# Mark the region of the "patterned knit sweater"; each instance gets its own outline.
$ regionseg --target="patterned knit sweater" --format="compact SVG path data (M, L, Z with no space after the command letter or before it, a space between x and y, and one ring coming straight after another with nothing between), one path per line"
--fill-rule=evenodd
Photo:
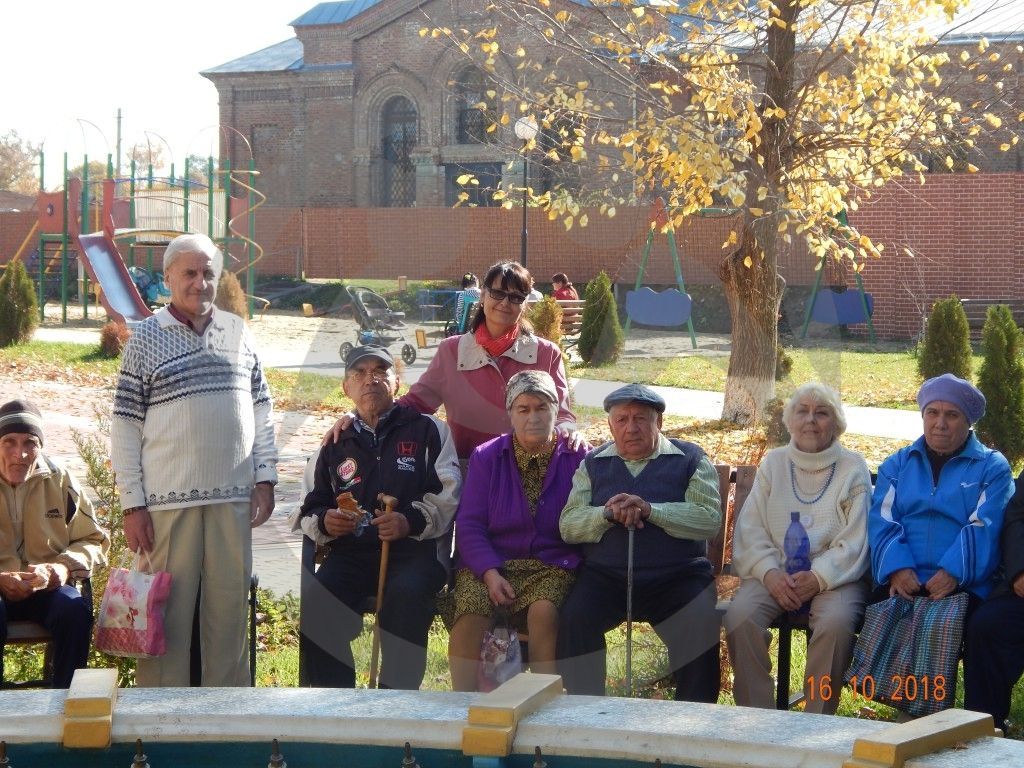
M762 580L772 568L785 568L783 544L791 512L799 512L810 543L811 569L823 591L855 581L865 573L868 563L867 516L871 493L870 474L863 457L835 442L819 453L804 453L791 444L769 451L760 463L752 489L737 519L734 533L732 562L738 577ZM800 496L793 494L795 485Z
M175 319L165 307L136 327L125 349L115 395L111 428L112 462L123 507L178 508L231 501L248 501L255 482L277 482L276 451L269 390L251 338L241 317L216 309L202 335Z

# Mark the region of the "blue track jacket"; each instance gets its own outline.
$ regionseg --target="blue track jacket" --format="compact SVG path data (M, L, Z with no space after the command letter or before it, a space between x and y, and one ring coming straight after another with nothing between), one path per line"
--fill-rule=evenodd
M1013 491L1011 469L1002 454L984 446L972 431L962 452L948 461L941 469L938 486L934 485L924 437L889 457L879 468L868 521L868 528L872 573L876 584L886 584L893 573L903 568L913 568L922 585L941 568L957 579L960 588L985 599L994 587L994 574L999 562L999 540L1006 505Z

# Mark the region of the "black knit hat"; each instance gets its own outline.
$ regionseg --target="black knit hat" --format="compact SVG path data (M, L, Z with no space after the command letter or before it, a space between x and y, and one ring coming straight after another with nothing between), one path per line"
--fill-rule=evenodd
M28 433L37 437L41 446L43 442L43 425L42 414L34 404L27 400L15 399L0 406L0 437L12 433Z

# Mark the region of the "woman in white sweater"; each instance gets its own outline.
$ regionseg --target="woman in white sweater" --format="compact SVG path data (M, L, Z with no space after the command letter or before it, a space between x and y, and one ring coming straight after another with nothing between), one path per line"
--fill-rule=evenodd
M857 628L861 620L869 586L863 579L868 566L867 516L871 495L870 473L863 457L838 443L847 423L837 392L815 381L798 388L785 406L782 417L791 437L790 444L769 451L761 462L751 491L738 517L734 533L732 564L742 583L724 618L729 649L735 674L734 694L737 705L770 708L774 706L768 626L783 611L806 612L811 630L805 673L806 712L831 714L836 711Z

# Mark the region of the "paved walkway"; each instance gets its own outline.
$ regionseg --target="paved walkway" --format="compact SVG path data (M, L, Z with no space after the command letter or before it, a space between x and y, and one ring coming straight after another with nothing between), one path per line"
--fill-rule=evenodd
M334 419L322 415L281 411L275 415L280 455L277 509L267 523L253 532L254 567L263 586L279 594L298 591L301 539L290 531L286 519L299 503L301 475L307 458ZM303 318L296 313L268 315L251 325L266 366L341 377L343 372L337 352L342 342L355 342L356 326L352 321L329 318ZM75 398L76 386L53 382L21 384L0 380L0 402L20 395L34 399L42 407L48 427L47 451L68 463L81 478L85 472L71 438L71 431L95 433L94 406L109 403L109 394L99 390L84 398ZM690 353L723 359L728 353L728 338L700 334L696 353L685 335L639 331L628 338L625 357L673 357ZM848 432L890 438L913 439L920 435L920 417L916 412L847 406ZM722 408L723 393L665 387L654 387L666 400L668 414L701 418L718 418ZM100 335L94 327L45 325L36 331L36 340L97 344ZM621 384L617 382L572 379L575 402L600 409L605 396ZM420 326L429 336L428 348L417 351L417 360L405 369L403 379L410 384L417 379L432 359L440 333L437 323ZM59 404L50 400L53 389L66 390ZM415 328L410 328L406 339L415 346ZM402 345L400 341L389 345L396 354ZM47 402L61 410L46 410Z

